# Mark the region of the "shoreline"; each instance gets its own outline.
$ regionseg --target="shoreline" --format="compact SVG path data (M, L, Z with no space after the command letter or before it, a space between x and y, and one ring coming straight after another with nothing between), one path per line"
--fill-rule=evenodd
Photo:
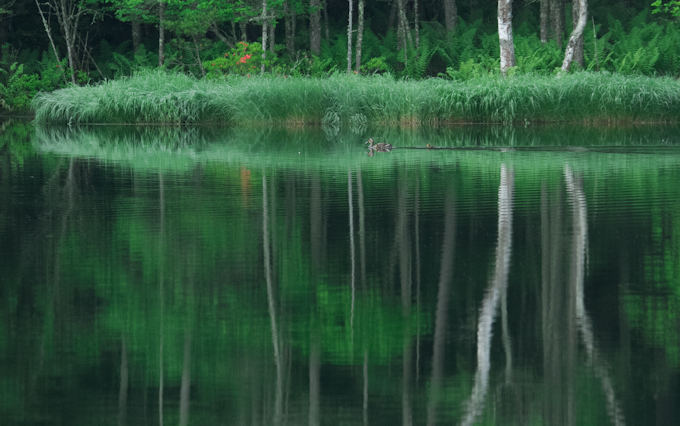
M68 88L36 95L32 103L36 123L147 125L182 125L211 124L245 126L280 125L297 128L314 125L359 128L372 125L408 127L489 124L600 124L650 123L663 124L680 122L680 81L666 77L650 77L584 72L557 77L525 75L504 78L487 77L461 81L444 80L440 78L423 80L397 80L388 76L363 76L337 75L326 78L234 77L216 80L197 80L185 75L153 71L92 86Z

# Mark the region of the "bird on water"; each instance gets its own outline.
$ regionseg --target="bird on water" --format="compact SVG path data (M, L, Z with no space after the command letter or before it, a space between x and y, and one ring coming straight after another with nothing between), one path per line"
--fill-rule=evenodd
M392 144L380 142L374 144L374 142L373 138L369 138L369 140L364 144L369 144L368 148L371 150L379 152L388 152L392 150L393 148Z

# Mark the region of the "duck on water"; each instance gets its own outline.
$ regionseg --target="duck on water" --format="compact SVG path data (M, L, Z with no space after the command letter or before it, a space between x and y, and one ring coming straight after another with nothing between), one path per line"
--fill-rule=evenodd
M369 140L364 144L369 144L368 148L372 151L381 152L390 152L393 148L392 144L382 142L373 144L375 143L374 142L373 138L369 138Z

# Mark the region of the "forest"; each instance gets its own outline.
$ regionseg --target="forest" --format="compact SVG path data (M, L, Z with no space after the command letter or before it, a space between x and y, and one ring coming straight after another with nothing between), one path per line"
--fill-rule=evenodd
M50 0L46 1L0 0L0 109L15 113L29 110L35 94L71 86L87 86L159 68L167 72L189 75L196 79L214 80L238 76L313 77L327 77L338 74L387 75L399 80L418 80L432 77L463 82L506 75L550 76L564 70L675 77L680 74L680 32L678 28L678 2L638 0L604 0L568 2L564 0L524 0L496 2L486 0L442 1L400 0L384 1L288 0L242 0L223 3L206 0L103 0ZM509 25L513 58L504 59L501 49L508 39L498 40L501 11L510 12L502 16ZM571 13L581 8L587 13ZM574 60L567 64L566 54Z

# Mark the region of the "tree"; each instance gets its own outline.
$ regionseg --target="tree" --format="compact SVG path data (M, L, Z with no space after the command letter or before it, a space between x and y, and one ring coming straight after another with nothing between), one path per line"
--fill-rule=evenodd
M562 49L562 42L564 30L564 0L549 0L550 2L551 28L553 36L555 39L559 48Z
M320 53L321 29L320 20L320 5L319 0L310 0L310 49L314 54L319 55Z
M578 0L578 21L571 35L566 48L564 60L561 69L564 72L568 71L571 65L575 52L578 47L580 39L581 51L581 60L582 62L583 46L583 34L587 19L587 0Z
M357 35L356 57L355 64L355 70L358 74L360 71L361 64L362 46L363 35L364 25L364 16L365 0L359 0L359 5L358 7L359 11Z
M498 26L500 46L500 70L504 76L507 72L508 68L516 66L512 28L512 0L498 0Z
M582 68L584 65L584 47L583 32L582 30L576 41L574 48L573 60L576 61ZM572 27L574 30L577 28L579 21L581 17L582 8L579 0L572 0ZM583 10L583 12L587 14L587 10ZM587 22L587 15L586 20Z
M453 31L456 27L457 15L457 6L454 0L444 0L445 27L447 32Z
M47 5L50 11L56 16L66 44L67 55L69 67L72 71L71 78L73 84L76 84L75 74L78 67L76 55L76 41L78 37L78 29L81 17L87 14L95 14L94 10L88 7L85 0L48 0ZM38 5L41 11L42 12L40 5ZM48 35L51 36L48 30Z
M550 24L550 0L540 0L540 39L542 44L546 44L549 38Z
M352 50L352 35L353 25L352 21L353 13L353 0L349 0L348 26L348 42L347 65L347 73L349 74L351 71L352 62L351 58Z

